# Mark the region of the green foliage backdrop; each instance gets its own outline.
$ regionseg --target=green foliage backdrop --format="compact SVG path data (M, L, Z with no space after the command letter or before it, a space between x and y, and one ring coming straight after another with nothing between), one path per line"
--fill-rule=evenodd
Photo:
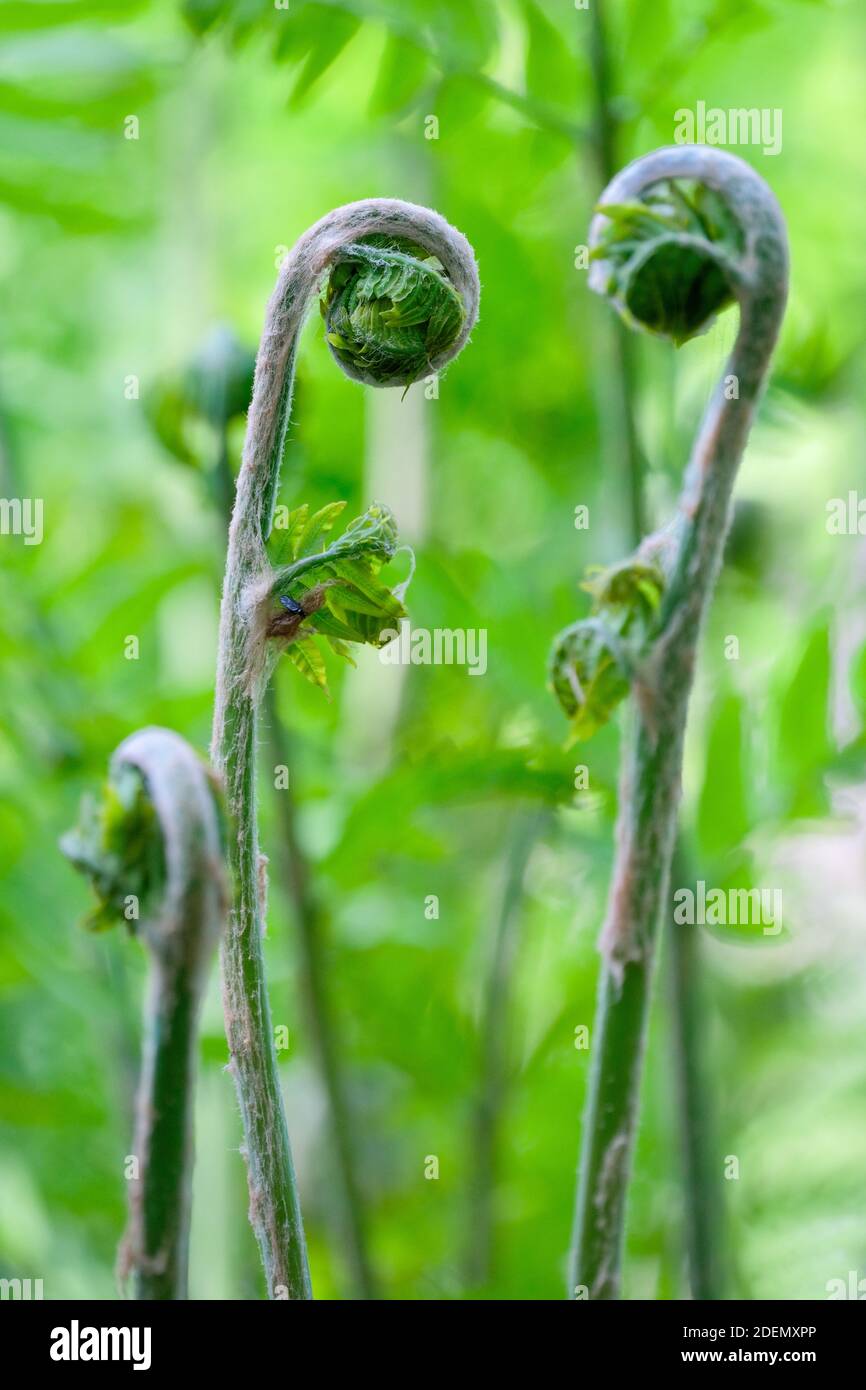
M349 1092L372 1261L383 1293L399 1299L562 1297L587 1059L574 1031L592 1022L600 925L612 852L618 722L567 750L565 722L544 684L550 638L589 606L579 587L585 567L629 552L633 510L611 318L576 263L603 180L605 112L617 163L673 140L677 109L755 107L783 112L782 151L740 148L776 190L790 224L792 298L773 378L743 469L728 562L705 636L686 749L683 825L690 875L713 885L783 889L784 931L698 927L706 1110L712 1116L711 1167L724 1201L729 1292L750 1297L817 1298L866 1262L866 921L864 556L862 537L827 533L827 502L859 488L866 416L866 265L864 16L857 4L801 0L607 0L605 69L589 15L563 0L354 0L275 6L262 0L71 0L68 4L8 2L0 9L0 494L44 499L44 541L0 536L0 1189L0 1276L44 1277L46 1297L114 1297L113 1254L122 1224L145 958L134 942L79 929L89 898L56 847L122 737L149 722L172 727L201 749L208 743L224 521L209 471L216 443L206 419L185 423L186 464L157 440L145 406L161 380L184 371L218 323L254 348L281 254L324 211L357 197L388 195L434 206L471 239L482 271L482 318L464 355L440 380L438 398L358 387L335 369L316 322L307 329L280 503L389 504L418 561L406 601L414 626L487 630L487 674L452 666L389 667L365 647L354 670L327 656L331 702L284 663L276 677L278 707L292 737L291 782L323 909L328 986ZM272 750L262 744L264 841L273 859L268 964L274 1022L289 1029L280 1059L317 1297L352 1294L323 1093L299 996L296 935L280 875ZM198 1103L191 1290L197 1298L260 1297L216 977L206 1002ZM677 1298L687 1294L673 1032L664 984L656 1000L629 1224L626 1297ZM734 334L733 314L682 351L647 339L634 344L635 415L648 518L662 521L674 498L691 435ZM493 1184L491 1258L478 1270L477 1121L486 1036L485 997L505 893L515 894ZM509 871L528 832L525 875L509 887ZM589 765L589 790L574 790L577 762ZM228 438L236 462L243 425L236 417Z

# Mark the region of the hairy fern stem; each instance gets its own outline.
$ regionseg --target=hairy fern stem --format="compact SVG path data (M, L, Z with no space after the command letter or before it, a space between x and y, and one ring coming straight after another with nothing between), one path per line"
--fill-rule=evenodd
M134 1297L146 1300L186 1299L193 1146L192 1125L199 1012L208 969L228 913L228 884L224 866L223 831L214 778L185 740L167 729L146 728L128 737L113 754L103 806L84 805L80 829L65 836L61 845L70 860L92 879L100 904L91 922L99 929L124 920L142 939L152 959L145 1014L143 1061L137 1098L132 1159L136 1166L129 1178L129 1222L118 1255L118 1274L123 1284L131 1276Z
M629 165L606 189L590 232L594 258L591 287L610 297L629 323L682 343L699 332L719 309L736 300L740 315L738 337L696 439L674 523L644 541L633 560L611 573L599 616L571 630L558 645L554 674L573 681L567 709L581 719L588 675L618 676L613 701L630 688L634 696L621 775L616 857L606 919L601 936L602 969L592 1046L593 1060L583 1132L570 1285L571 1297L619 1298L626 1197L631 1166L654 955L675 841L685 727L699 632L721 562L734 482L780 327L787 291L787 243L782 215L767 185L740 159L713 149L679 147L660 150ZM629 626L623 614L638 598L653 619Z
M255 765L258 713L273 657L268 647L275 597L281 586L322 562L317 556L275 572L264 549L272 527L284 442L290 416L296 352L304 317L327 272L339 271L339 279L330 281L326 300L329 346L340 367L355 379L377 385L404 385L445 366L463 347L476 320L479 288L474 258L467 241L434 212L395 200L371 199L330 212L303 236L285 260L268 309L256 365L254 388L230 532L222 603L212 749L213 764L223 773L236 831L229 849L238 892L222 952L226 1029L244 1127L250 1195L250 1217L261 1250L270 1298L311 1298L311 1287L296 1183L276 1065L262 951L265 910L265 865L258 846ZM427 357L418 345L418 331L404 336L412 349L401 366L386 325L400 318L400 298L413 275L417 293L432 304L427 323ZM418 288L419 272L411 264L410 247L436 257L448 282L446 312L436 309L437 287L429 278ZM394 306L385 324L378 317L369 340L363 334L370 303L381 303L389 294ZM452 292L458 297L459 315L453 313ZM292 597L281 594L291 611Z
M668 926L669 950L662 955L669 972L669 993L674 1024L671 1049L677 1080L676 1105L683 1174L683 1243L687 1252L688 1278L693 1299L710 1299L724 1296L723 1264L717 1252L723 1229L722 1177L712 1168L705 1136L711 1124L713 1097L701 1062L707 1030L694 998L701 990L701 963L696 941L684 939L684 930L671 919ZM636 341L619 315L611 321L610 375L612 388L605 393L610 437L618 437L628 483L626 505L630 526L630 543L637 547L646 531L645 462L636 424ZM615 75L612 69L607 17L607 0L594 0L590 14L590 39L589 50L594 105L593 148L599 182L606 187L619 167L620 123L614 105ZM681 845L675 853L683 858Z

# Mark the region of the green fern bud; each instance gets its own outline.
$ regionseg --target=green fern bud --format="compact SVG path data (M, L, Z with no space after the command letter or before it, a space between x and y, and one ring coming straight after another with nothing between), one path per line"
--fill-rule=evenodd
M651 636L665 585L664 575L656 565L633 558L607 569L594 569L582 586L594 597L592 616L568 627L554 639L549 666L549 686L571 723L570 742L588 738L609 721L616 707L629 692L639 660Z
M549 686L570 722L570 735L568 743L589 738L610 719L613 711L629 692L629 681L621 654L621 644L598 618L589 618L573 624L559 634L554 641L549 667Z
M115 750L101 801L86 800L78 828L61 838L61 848L73 865L90 879L98 902L86 925L98 931L123 921L141 941L151 957L150 981L146 994L141 1072L135 1106L135 1130L131 1150L140 1166L129 1185L129 1222L118 1253L117 1272L122 1286L131 1274L133 1297L146 1300L186 1300L193 1149L193 1115L199 1015L211 958L224 929L230 901L222 807L216 777L184 740L170 730L150 726L131 735Z
M591 288L611 298L627 324L670 339L678 346L704 331L717 315L736 300L736 263L744 248L743 229L719 192L693 179L666 179L650 186L630 201L601 203L593 227Z
M368 384L406 387L435 370L459 339L465 318L464 304L437 258L407 239L374 233L342 248L336 258L321 299L327 342L336 361L351 378Z
M98 904L83 923L89 930L106 930L124 921L124 905L129 895L135 895L146 914L152 901L159 898L164 891L165 867L163 843L154 807L139 769L122 763L113 772L100 801L87 797L83 800L78 828L61 838L62 851L74 866L91 880Z

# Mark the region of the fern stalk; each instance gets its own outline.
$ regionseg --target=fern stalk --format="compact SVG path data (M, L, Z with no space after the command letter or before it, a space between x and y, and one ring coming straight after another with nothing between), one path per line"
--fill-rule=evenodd
M251 1221L262 1253L269 1298L305 1299L312 1296L296 1181L276 1065L262 951L265 910L265 867L258 845L255 763L258 713L270 670L269 638L275 633L274 596L293 603L286 587L323 563L321 555L303 558L279 573L272 568L265 546L272 528L284 442L290 415L295 360L302 322L324 276L330 271L326 302L329 347L340 366L354 379L378 385L404 385L446 365L464 346L477 316L478 278L469 243L437 214L393 199L354 203L328 214L301 238L285 261L266 314L229 537L221 616L212 749L213 764L223 773L236 832L229 849L238 893L222 951L226 1028L245 1134ZM427 301L432 287L437 312L418 329L419 313L408 313L414 331L395 335L389 329L413 293ZM438 291L398 239L438 258L448 284ZM352 554L366 542L358 531L332 546L333 559ZM392 313L377 316L368 339L363 335L371 302L382 303L392 294ZM389 245L371 245L370 238L385 238Z
M308 1024L327 1101L336 1169L340 1188L339 1197L353 1283L360 1299L376 1299L380 1294L369 1251L359 1180L356 1170L356 1144L339 1047L339 1035L332 1013L323 948L323 910L312 879L311 867L298 832L296 803L289 786L276 793L279 831L279 863L293 908L298 935L301 979ZM291 766L289 733L280 718L272 684L267 688L265 715L275 764Z
M680 1124L680 1147L685 1195L684 1230L689 1284L693 1300L715 1300L723 1297L726 1284L726 1259L722 1199L723 1178L714 1152L715 1106L707 1104L707 1094L714 1095L718 1088L709 1089L702 1044L706 1031L706 1001L698 955L702 942L696 928L674 922L669 912L667 941L669 994L673 1043L674 1076ZM680 885L690 882L685 855L679 845L674 853L673 868L675 882Z
M619 1298L625 1210L635 1134L653 962L660 918L666 899L676 832L685 727L699 632L721 562L734 481L777 338L787 293L787 243L782 215L767 185L742 160L717 150L681 147L660 150L629 165L606 189L590 232L594 255L591 286L611 298L628 323L682 343L702 330L719 310L735 300L741 319L733 351L709 404L691 456L675 522L644 541L635 558L595 583L597 615L560 636L554 655L554 686L576 723L586 719L587 691L597 700L589 727L595 727L630 687L635 695L622 766L616 854L607 914L600 941L602 964L577 1198L571 1284L574 1297Z
M635 409L635 361L634 342L624 324L618 319L611 323L611 370L607 396L609 429L613 435L619 434L626 466L628 507L632 543L637 545L644 532L644 461L638 437ZM606 187L618 167L619 122L612 104L613 84L606 19L606 0L593 0L589 16L589 62L593 100L592 147L598 179Z
M704 1081L702 1060L706 1030L695 1001L701 987L698 946L671 917L668 930L670 947L663 960L669 970L669 991L673 1018L672 1051L676 1078L676 1117L683 1163L683 1226L691 1297L702 1300L721 1297L724 1285L721 1261L717 1253L722 1227L721 1177L713 1170L706 1140L712 1098ZM627 501L632 546L638 545L645 532L645 463L637 432L635 340L619 315L612 321L611 385L607 400L611 435L619 431L628 480ZM593 145L599 181L606 187L619 167L619 121L612 103L613 86L605 0L596 0L591 8L589 54L594 106Z
M139 1171L130 1179L129 1222L119 1253L118 1272L123 1282L131 1275L134 1297L145 1300L181 1300L186 1299L193 1146L192 1122L199 1014L208 968L226 919L228 897L221 824L214 783L206 767L183 739L169 730L148 727L127 738L114 753L103 809L85 806L80 830L63 837L62 846L69 859L92 879L101 903L93 923L100 928L121 920L133 902L141 917L130 919L152 957L145 1018L143 1061L136 1104L133 1152Z
M508 1027L522 919L525 910L526 876L533 851L551 824L551 812L545 807L522 810L518 813L506 855L507 868L484 985L483 1009L479 1027L481 1050L477 1095L474 1108L472 1132L472 1167L468 1184L470 1207L464 1275L471 1288L486 1284L493 1268L495 1247L496 1188L499 1175L502 1118L508 1090Z
M356 1168L356 1148L340 1056L337 1031L331 1012L321 946L322 913L312 881L311 867L300 837L296 801L292 782L274 792L279 828L279 865L286 895L292 906L299 950L303 996L328 1108L344 1224L354 1285L361 1299L376 1299L378 1290L369 1253ZM211 352L209 380L214 407L209 412L216 427L215 488L228 529L231 523L235 484L229 445L229 423L242 395L231 390L230 368L245 357L238 344L221 335L221 353ZM292 767L290 734L281 717L273 681L267 685L264 696L264 717L268 732L274 766Z

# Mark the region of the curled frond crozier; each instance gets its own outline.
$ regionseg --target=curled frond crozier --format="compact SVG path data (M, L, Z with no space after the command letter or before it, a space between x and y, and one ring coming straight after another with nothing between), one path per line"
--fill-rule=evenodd
M735 157L701 147L678 147L648 155L620 172L605 191L590 228L591 259L590 287L610 299L628 324L681 344L704 331L724 308L747 297L757 281L758 262L771 253L777 270L780 247L784 255L784 234L770 193L749 167Z
M741 158L712 148L676 146L645 155L617 174L604 192L590 230L592 289L609 298L628 324L681 343L699 334L730 302L739 305L739 330L722 376L711 396L691 452L676 513L668 526L643 541L634 559L652 558L663 576L664 588L634 589L628 561L596 595L597 613L562 636L554 651L553 687L573 721L598 722L630 685L635 697L622 760L614 869L599 946L603 957L576 1208L570 1287L597 1301L619 1298L627 1188L635 1134L654 954L667 896L677 824L685 730L699 635L721 563L735 478L776 342L786 301L788 258L784 218L770 187ZM646 631L623 629L622 611L638 612L649 602ZM632 596L624 611L616 598Z
M664 588L664 575L655 565L634 558L610 568L592 571L582 587L593 595L592 615L569 626L554 639L549 666L549 686L570 722L570 741L589 738L610 719L616 707L627 695L650 638Z
M129 1223L117 1260L121 1283L131 1274L136 1298L181 1300L186 1297L192 1158L192 1121L199 1010L210 961L225 922L229 895L220 800L215 777L184 740L166 728L145 728L127 738L115 752L101 802L86 802L78 829L65 836L60 845L73 864L91 879L99 905L87 924L100 929L124 920L147 947L151 960L133 1148L139 1170L129 1184Z
M321 308L326 328L326 339L336 361L351 378L380 386L407 386L434 370L433 363L457 343L465 318L464 304L437 258L406 238L372 235L339 251L322 296Z

